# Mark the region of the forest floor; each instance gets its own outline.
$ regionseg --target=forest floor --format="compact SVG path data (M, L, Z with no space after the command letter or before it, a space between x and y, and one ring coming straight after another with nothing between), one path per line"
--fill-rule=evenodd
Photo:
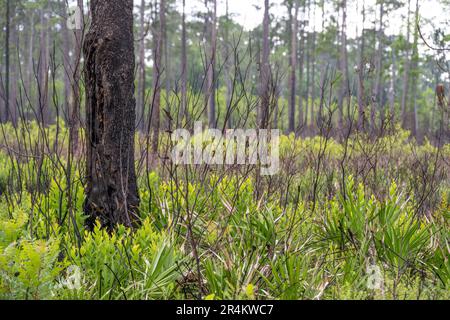
M92 233L84 229L83 160L77 160L68 165L65 128L57 134L54 127L48 129L50 142L39 141L38 127L30 126L26 140L17 145L14 131L7 128L1 145L9 145L0 151L0 298L11 299L450 299L450 285L450 183L449 174L450 144L438 148L426 142L420 146L402 130L374 139L356 134L343 143L322 137L304 138L280 136L280 172L275 176L259 177L252 166L233 168L194 166L159 166L150 170L137 160L141 224L134 231L121 226L111 233L97 226Z

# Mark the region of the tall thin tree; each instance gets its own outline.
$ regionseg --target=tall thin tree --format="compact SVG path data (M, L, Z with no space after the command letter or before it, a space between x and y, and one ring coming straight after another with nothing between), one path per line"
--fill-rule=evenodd
M46 124L49 120L49 114L50 112L48 104L49 66L49 57L48 34L48 27L47 9L45 5L44 7L40 9L40 31L39 46L40 48L38 64L38 91L37 112L38 120L44 124Z
M226 91L227 123L228 128L231 128L233 123L231 103L232 95L232 79L231 75L234 58L231 48L229 33L230 25L229 4L228 0L226 0L225 25L224 36L225 58L226 59L225 64L225 73Z
M294 7L294 13L292 17L291 26L291 44L290 69L289 86L290 90L289 103L289 132L294 132L295 128L295 120L296 98L296 81L297 49L297 41L298 21L299 1L295 0Z
M77 27L74 31L74 40L75 44L74 47L75 51L73 56L72 69L73 67L72 84L72 93L70 111L70 128L69 132L72 150L72 154L78 155L80 150L79 135L80 123L81 113L80 115L81 105L81 97L80 93L81 77L81 58L83 49L82 45L84 33L84 11L83 0L77 0L77 5L80 16L76 18L80 19Z
M310 129L313 133L315 121L315 110L316 88L316 35L316 29L315 25L316 13L316 5L314 1L313 6L313 18L312 20L313 22L311 40L311 84L310 88L311 92L311 97L310 118L311 124Z
M153 99L150 113L151 117L150 125L152 161L156 161L159 141L161 97L161 80L163 72L162 59L163 39L165 20L165 0L160 0L159 5L159 14L158 29L154 31L153 35L154 41L154 51L153 82Z
M213 128L216 127L216 105L215 74L217 38L217 0L212 0L213 4L212 15L211 19L210 32L210 44L209 61L207 69L207 87L208 111L208 119L209 127Z
M188 109L187 100L187 42L186 19L186 0L183 0L182 17L182 27L181 60L181 108L179 118L182 119L185 117L187 118L187 107Z
M5 107L5 112L3 116L3 119L5 122L9 120L10 104L10 100L9 102L10 96L9 97L10 89L10 45L9 41L10 35L10 0L6 0L6 11L5 42L5 85L4 89L5 93L4 103Z
M301 129L304 123L304 113L303 111L305 98L304 87L303 79L304 79L305 43L305 38L306 40L305 33L305 6L303 2L302 7L302 11L301 18L299 24L299 28L300 44L298 52L299 56L299 61L298 66L299 70L298 83L299 101L298 120L298 128Z
M311 0L308 0L307 5L307 18L306 23L308 26L306 33L306 42L305 51L306 57L305 55L306 63L306 75L305 92L304 99L305 97L304 121L304 125L307 129L309 120L310 93L311 69L311 34L310 30L311 20Z
M359 48L358 66L357 70L358 82L357 98L358 104L358 129L363 131L365 123L365 101L364 74L365 74L364 70L365 38L365 22L366 18L365 1L363 1L362 12L362 22L360 39Z
M417 101L418 93L419 61L420 57L419 56L418 46L419 36L418 28L414 27L413 40L413 44L411 62L411 89L412 93L410 96L410 105L414 107L411 113L410 126L412 133L416 138L419 138L419 134L418 103ZM416 0L415 12L414 25L417 26L419 23L419 4L418 0Z
M408 0L407 28L405 55L404 59L403 78L403 86L401 102L401 115L402 127L405 128L407 127L407 103L409 91L410 81L410 24L411 4L411 0Z
M379 25L377 35L377 39L378 45L376 57L376 77L375 82L372 93L373 97L372 109L371 114L371 127L372 133L376 128L376 112L378 111L380 114L380 119L384 119L383 100L382 91L383 83L383 52L384 48L383 44L384 40L384 18L385 12L384 3L382 0L379 4Z
M62 51L63 65L63 69L64 77L63 75L64 91L64 112L68 117L68 122L70 125L70 102L71 96L72 68L71 64L70 53L72 45L70 36L69 35L69 29L67 25L69 11L65 0L60 0L59 3L65 19L61 26L62 36Z
M261 61L260 70L260 104L258 112L258 122L259 128L267 128L269 119L270 97L270 72L269 57L270 53L269 42L269 26L270 22L269 15L269 0L264 0L263 30L262 49Z
M340 129L342 129L344 124L344 111L343 106L345 97L348 96L349 88L348 63L347 38L347 0L342 0L340 5L342 12L342 17L340 35L341 44L340 45L340 70L342 78L338 98L338 102L339 122L338 124Z
M139 12L139 51L138 74L138 78L137 85L138 83L137 94L137 119L138 127L142 130L144 123L145 97L146 82L145 79L145 16L145 0L141 0Z

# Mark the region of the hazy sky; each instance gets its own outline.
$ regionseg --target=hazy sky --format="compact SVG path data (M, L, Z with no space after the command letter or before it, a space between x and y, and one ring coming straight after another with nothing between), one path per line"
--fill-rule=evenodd
M432 30L435 28L447 29L450 33L450 7L443 5L443 0L419 0L419 11L422 18L421 27L425 36L430 35ZM263 8L264 0L228 0L229 11L234 20L243 25L245 29L252 29L262 22L263 11L256 8ZM376 0L348 0L348 13L347 32L350 37L355 37L357 30L360 34L362 26L362 19L361 10L364 2L367 8L375 8ZM386 32L389 34L398 34L401 29L404 33L406 29L406 18L407 10L406 6L389 14L389 27ZM271 5L270 12L277 17L287 16L286 6L281 5L283 0L270 0ZM204 0L186 0L186 6L188 15L195 12L204 11ZM373 27L373 23L378 15L378 10L366 13L366 28ZM321 9L317 6L316 11L315 27L318 32L321 28ZM226 0L217 0L218 6L218 15L224 15L226 8ZM329 3L332 1L326 1L327 5L325 9L328 15L335 12L335 8ZM411 0L411 9L415 11L415 0ZM181 13L182 0L176 0ZM137 8L141 2L140 0L134 0L134 4ZM70 5L76 4L76 0L68 0ZM311 12L311 20L314 16L314 12ZM301 12L299 18L304 19Z
M264 3L263 0L228 0L230 13L233 15L233 19L244 25L245 29L251 29L261 23L263 14L262 10L258 10L257 7L262 7ZM420 12L423 19L431 19L438 27L445 27L450 8L444 8L441 0L419 0ZM359 32L361 31L362 21L362 15L360 14L363 4L363 0L348 0L348 33L350 37L355 36L357 27ZM400 27L406 29L406 17L407 9L405 5L405 8L394 11L390 16L388 33L398 33ZM281 5L282 0L270 0L271 5L270 12L278 17L287 15L286 7ZM187 12L194 12L204 10L203 0L186 0ZM320 31L321 25L321 9L317 7L316 18L316 30ZM225 0L218 0L218 14L221 15L225 14ZM373 13L367 13L366 20L366 28L372 24L375 17ZM364 0L366 8L373 8L377 0ZM329 13L335 11L329 4L325 10ZM415 10L415 0L411 1L412 10ZM424 22L423 26L424 31L430 25ZM310 17L313 18L313 12ZM376 13L378 17L378 9Z

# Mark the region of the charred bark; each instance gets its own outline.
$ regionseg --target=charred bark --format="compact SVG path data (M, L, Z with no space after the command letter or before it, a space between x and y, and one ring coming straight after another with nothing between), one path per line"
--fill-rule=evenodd
M84 74L86 86L86 111L87 157L86 197L84 205L84 211L89 217L86 222L91 230L98 218L102 226L111 230L118 224L133 226L138 220L138 209L139 201L134 164L134 139L135 117L134 79L134 66L135 62L133 36L133 0L95 0L90 2L90 10L92 17L91 25L85 39L83 49L86 63Z

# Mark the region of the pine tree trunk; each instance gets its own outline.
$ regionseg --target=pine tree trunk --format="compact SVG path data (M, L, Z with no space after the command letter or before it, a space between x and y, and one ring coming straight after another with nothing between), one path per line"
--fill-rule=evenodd
M166 23L166 19L164 18L162 27L163 43L164 68L165 82L165 93L166 91L165 97L166 101L169 101L171 88L170 67L170 58L169 60L170 52L169 39L168 35L168 31ZM170 128L170 118L167 118L167 128ZM166 108L170 108L170 104L168 103Z
M5 86L4 84L5 96L4 100L5 108L4 115L2 115L2 121L5 122L9 121L10 117L9 113L10 111L10 48L9 44L10 32L10 0L6 0L6 10L5 45Z
M290 67L289 65L290 70L289 87L290 87L289 108L289 133L294 132L295 130L295 119L296 97L296 76L297 54L297 41L298 19L298 10L299 8L298 1L295 1L294 14L292 18L291 29L291 46Z
M300 28L299 32L300 36L299 61L299 82L298 89L300 97L299 98L299 105L298 122L298 126L301 131L303 129L304 119L303 105L305 93L303 83L304 75L305 41L305 28L304 30L305 23L304 19L305 15L305 6L303 6L302 13L302 17L303 19L300 24Z
M40 48L38 66L38 93L37 110L38 120L44 125L48 123L49 119L48 92L48 84L49 58L48 39L47 41L48 33L48 23L45 12L45 8L40 9L40 42L39 44Z
M258 114L258 122L259 128L263 129L268 127L269 118L270 98L270 72L269 57L270 53L269 42L269 0L264 0L264 11L263 26L262 53L260 71L260 106Z
M305 96L305 104L304 123L305 129L308 129L309 123L308 125L309 113L309 108L310 86L310 77L311 55L310 49L311 43L311 34L308 29L307 36L307 40L305 48L306 54L306 75ZM311 2L310 0L308 2L308 24L312 23L311 22L311 12L310 8Z
M389 116L389 121L391 125L393 125L395 121L395 93L396 73L396 64L395 53L396 52L392 51L392 67L390 83L389 94L390 109Z
M231 73L233 68L233 63L234 59L233 52L229 50L231 46L229 38L229 26L230 22L229 15L229 9L228 0L226 0L226 13L225 17L226 21L224 42L225 50L225 71L226 93L227 120L227 127L232 129L233 123L231 103L233 86L232 81Z
M144 124L145 97L145 43L145 0L141 0L140 9L140 16L139 45L139 52L138 75L137 103L137 124L138 128L142 129Z
M210 54L209 63L207 71L208 107L209 106L208 118L209 128L216 128L216 108L215 101L216 97L215 82L215 69L216 51L217 29L216 23L217 17L217 1L213 0L213 6L211 26L210 49Z
M311 96L310 119L311 123L310 130L311 134L315 133L314 132L315 118L315 108L316 88L315 84L316 78L316 35L315 25L313 26L312 39L312 44L311 48L312 52L311 57ZM313 14L313 21L315 21L315 16L316 8L314 3Z
M34 19L34 12L32 12L30 17L29 34L28 50L27 57L27 65L25 83L25 88L26 94L31 101L33 101L32 82L32 81L34 74L33 56L34 50L34 36L35 32Z
M348 65L347 42L346 28L347 16L347 0L342 0L341 7L342 5L342 14L341 37L341 53L340 66L341 76L342 76L340 89L338 97L339 124L339 129L342 129L344 125L344 113L343 106L345 97L348 95L349 88L348 87L349 83L348 70Z
M80 91L81 69L82 42L84 25L83 4L83 0L77 0L77 5L80 11L82 20L81 27L83 29L77 29L74 31L75 41L74 51L72 66L73 70L72 83L72 94L70 112L70 128L69 133L71 142L72 152L73 155L78 155L80 150L79 138L80 118L81 102Z
M163 31L165 23L165 0L160 0L159 16L158 31L154 33L154 55L153 78L153 86L154 94L152 106L150 113L151 115L150 127L151 133L151 152L152 162L155 163L157 159L159 139L160 121L161 88L161 79L163 71L162 60L163 38Z
M371 119L372 120L371 127L373 133L376 129L376 111L377 108L380 113L381 126L383 124L384 118L383 98L382 91L383 62L383 49L384 21L384 5L381 1L379 5L380 7L379 27L378 34L378 45L376 63L376 79L374 89L373 91L374 101L373 105L375 110L372 112Z
M18 112L17 98L18 78L19 76L18 63L15 63L15 59L18 55L17 51L19 47L17 29L14 22L11 28L10 26L10 36L9 43L12 44L13 49L12 54L12 58L13 63L10 64L10 69L9 71L10 75L9 87L10 85L9 92L9 119L15 126L17 123L17 116ZM13 5L12 10L12 15L14 18L14 11L15 9Z
M412 59L412 64L411 87L412 93L410 105L414 107L411 116L411 121L410 125L413 135L417 138L419 138L418 109L417 103L418 81L418 76L419 58L418 45L419 37L418 30L415 26L414 28L413 51L411 61ZM419 7L418 0L416 0L415 17L414 23L417 25L419 24Z
M402 126L405 130L407 127L407 112L406 108L409 91L409 86L410 78L409 80L410 72L410 56L409 52L410 42L410 22L411 0L408 0L408 5L407 36L406 40L407 44L407 48L406 50L404 62L403 85L401 104L401 116Z
M300 56L298 65L298 91L299 95L298 108L298 126L303 132L303 124L304 120L303 109L303 103L305 100L305 93L303 81L304 75L303 77L304 72L305 58L305 20L301 21L300 34L300 47L299 52ZM305 17L305 7L303 7L303 17Z
M183 0L182 24L182 35L181 58L181 108L179 118L183 119L185 116L188 121L187 116L187 86L187 43L186 20L185 8L186 8L185 0Z
M65 1L61 0L60 3L61 8L64 13L65 17L64 21L61 25L62 31L62 51L63 65L63 69L64 77L63 75L64 89L64 113L70 117L70 105L71 94L72 70L69 52L70 52L71 46L69 34L69 31L67 27L67 15L68 9ZM70 119L69 117L68 122L70 125Z
M133 0L96 0L90 2L91 16L91 25L84 42L86 98L87 161L86 196L84 211L89 217L86 222L88 227L92 229L95 219L99 219L102 226L111 230L118 224L131 226L138 221L138 209L139 201L134 164L134 138L135 116L134 81L134 68L135 64L133 36Z
M358 89L357 93L358 107L358 130L364 130L365 122L365 104L364 99L365 101L364 84L364 61L365 39L365 16L366 18L365 9L365 3L363 3L362 13L363 21L360 42L360 47L358 67Z

